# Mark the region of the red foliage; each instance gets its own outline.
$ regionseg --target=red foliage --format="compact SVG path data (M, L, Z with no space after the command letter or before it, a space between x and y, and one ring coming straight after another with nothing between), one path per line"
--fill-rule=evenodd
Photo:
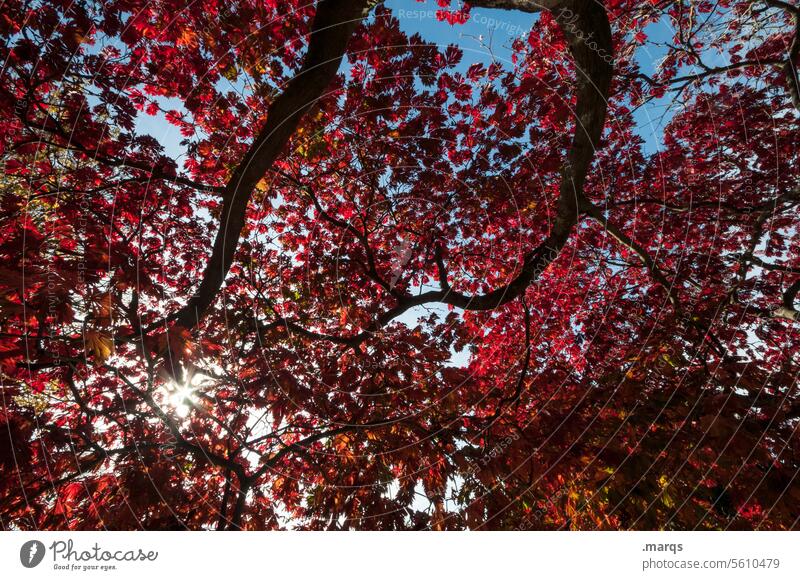
M797 7L736 1L678 3L547 1L528 36L514 40L512 62L473 62L458 47L429 45L385 7L358 0L236 2L8 0L1 15L0 146L4 167L0 205L0 348L3 396L0 411L0 521L6 529L308 528L323 529L792 528L800 517L797 354L800 345L795 298L800 287L798 85ZM661 97L672 107L658 152L645 147L635 109ZM439 1L441 26L461 26L471 11ZM142 129L154 121L184 141L166 146ZM665 54L656 72L640 64L650 50ZM672 27L668 46L649 26ZM472 2L515 10L524 2Z

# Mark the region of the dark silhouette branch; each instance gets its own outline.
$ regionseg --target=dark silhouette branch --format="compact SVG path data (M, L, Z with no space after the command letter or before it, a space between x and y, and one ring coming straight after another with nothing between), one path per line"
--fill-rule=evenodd
M233 173L222 194L224 201L217 234L213 244L212 252L195 295L174 317L179 325L191 329L199 322L219 291L230 268L245 223L247 206L257 183L263 178L285 146L306 112L317 102L336 75L350 37L370 6L369 0L319 0L313 22L307 51L302 68L287 84L284 91L270 104L265 125Z

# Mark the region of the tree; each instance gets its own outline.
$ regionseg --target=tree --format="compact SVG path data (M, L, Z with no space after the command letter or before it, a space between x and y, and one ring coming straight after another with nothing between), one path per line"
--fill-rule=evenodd
M2 399L0 515L4 529L330 529L793 528L800 517L798 422L796 295L800 289L798 146L800 7L781 1L478 0L462 7L438 0L439 26L461 26L477 8L537 13L530 33L513 41L511 61L470 62L458 46L438 46L407 30L391 7L363 0L236 2L9 0L0 19L3 65L0 98L4 167L0 205ZM668 104L660 150L645 146L636 112L649 103ZM160 142L142 129L150 118L170 123L183 139L179 147ZM657 68L647 63L648 50L663 55Z

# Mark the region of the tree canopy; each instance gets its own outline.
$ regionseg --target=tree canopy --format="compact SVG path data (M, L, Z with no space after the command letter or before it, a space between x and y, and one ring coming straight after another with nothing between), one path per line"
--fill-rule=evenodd
M800 520L797 294L800 290L800 132L800 5L791 0L477 0L471 2L235 0L4 0L0 23L0 156L0 377L0 520L4 529L788 529ZM510 38L506 59L485 39L480 59L462 44L438 45L401 14L400 6L437 16L425 27L460 28L481 9L499 19L528 13L532 28ZM161 141L151 127L171 127L181 143ZM662 111L643 129L642 111Z

